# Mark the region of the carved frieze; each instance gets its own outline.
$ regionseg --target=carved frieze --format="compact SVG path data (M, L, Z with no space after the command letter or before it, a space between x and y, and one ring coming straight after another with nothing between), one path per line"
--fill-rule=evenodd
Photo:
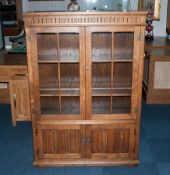
M77 13L76 15L65 13L67 14L59 14L58 16L56 12L55 15L49 15L50 13L48 15L44 15L47 14L45 13L42 15L37 14L39 13L35 13L35 16L33 15L25 14L24 17L28 20L25 20L25 25L34 26L47 26L74 25L80 26L85 25L98 25L102 24L109 25L132 25L136 24L136 25L140 24L145 24L145 17L140 15L128 15L128 13L125 13L123 16L121 13L121 15L114 13L110 13L102 15L101 16L101 12L100 15L94 13L90 15L87 12L87 15L83 14L83 16L80 12L79 16Z

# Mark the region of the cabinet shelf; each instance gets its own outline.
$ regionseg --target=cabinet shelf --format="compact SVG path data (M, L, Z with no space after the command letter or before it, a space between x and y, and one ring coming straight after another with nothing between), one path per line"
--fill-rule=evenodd
M94 90L131 90L132 89L130 85L126 85L122 84L124 85L120 84L116 84L118 85L115 85L111 88L91 88Z
M93 96L131 96L131 89L101 89L103 90L99 89L95 89L95 91L93 88L92 95Z
M112 109L112 113L109 109L105 109L97 108L93 109L93 115L98 114L100 116L101 115L102 117L102 114L130 114L130 112L129 108L121 108L123 107L119 108Z
M118 58L114 59L113 61L111 60L107 60L103 59L99 60L93 60L93 63L113 63L111 62L115 63L113 62L118 63L125 63L129 62L132 63L133 61L133 59L125 59L121 58L123 59L116 59Z
M67 90L63 90L59 89L61 90L40 90L40 96L45 96L43 97L48 96L80 96L80 90L71 90L73 89Z
M113 61L116 63L128 63L126 62L132 63L134 61L131 59L117 59L117 58Z
M44 56L40 55L42 56L38 56L38 63L69 63L67 64L72 63L79 63L79 59L75 59L71 58L71 57L64 60L65 59L58 59L55 57L51 57L51 55L44 55L46 56L42 55Z

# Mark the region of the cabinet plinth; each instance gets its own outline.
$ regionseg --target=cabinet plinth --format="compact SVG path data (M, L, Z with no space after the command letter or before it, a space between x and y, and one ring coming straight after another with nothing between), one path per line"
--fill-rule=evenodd
M34 148L34 160L33 164L37 166L86 165L134 165L139 163L138 156L141 99L142 83L144 40L145 18L146 13L140 12L115 13L101 12L92 13L76 12L52 13L25 13L24 16L27 40L27 53L29 75L32 116Z

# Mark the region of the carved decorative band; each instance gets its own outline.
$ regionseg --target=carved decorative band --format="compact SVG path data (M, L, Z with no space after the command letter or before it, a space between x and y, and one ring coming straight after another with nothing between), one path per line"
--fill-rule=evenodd
M97 24L144 24L145 22L144 18L142 18L139 16L77 16L79 17L73 16L49 16L39 17L35 16L37 17L32 17L30 22L32 26L43 25L63 25L61 24L68 25L72 24L77 25L82 25L87 24L85 25L92 24L90 25Z

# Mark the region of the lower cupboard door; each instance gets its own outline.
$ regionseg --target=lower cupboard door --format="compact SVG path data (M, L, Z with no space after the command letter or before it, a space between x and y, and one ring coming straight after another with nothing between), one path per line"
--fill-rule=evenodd
M38 127L38 135L37 142L38 140L37 146L39 150L39 159L65 159L79 159L83 157L84 149L82 143L81 145L81 141L83 137L83 126L77 125L61 125L63 124L57 125L56 124L52 126L47 125L39 126Z
M92 158L93 160L108 159L133 159L134 155L135 137L135 125L131 124L112 124L106 125L102 124L104 125L92 125L91 128L87 134L91 139L91 143L87 146L92 148L89 148L86 151L91 150L91 152L87 152L88 156Z

